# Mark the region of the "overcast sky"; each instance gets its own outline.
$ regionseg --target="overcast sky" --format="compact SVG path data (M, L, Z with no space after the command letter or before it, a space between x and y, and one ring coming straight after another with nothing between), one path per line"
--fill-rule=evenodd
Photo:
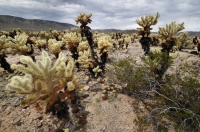
M151 31L158 31L158 27L164 27L174 21L176 21L176 23L180 23L184 22L185 30L182 31L200 31L200 0L0 0L0 15L9 15L21 17L28 19L37 19L50 20L59 22L68 23L76 25L75 20L81 12L90 13L94 14L91 16L92 22L89 26L93 29L108 29L112 28L119 29L135 29L140 27L135 21L137 19L141 19L141 16L145 16L151 14L155 16L158 11L160 13L160 17L157 24L152 26L153 30Z

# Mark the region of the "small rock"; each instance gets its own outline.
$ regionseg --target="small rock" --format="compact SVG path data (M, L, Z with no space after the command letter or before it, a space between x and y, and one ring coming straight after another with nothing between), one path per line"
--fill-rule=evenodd
M91 96L95 96L97 93L98 92L91 92Z
M86 102L90 102L91 98L89 97L88 97L82 101Z
M3 98L4 97L4 93L2 92L0 92L0 98Z
M1 102L2 107L3 106L8 104L7 101L2 101L4 102Z
M45 132L43 128L39 130L37 131L39 132Z
M80 84L87 84L87 81L89 80L81 79L79 81Z
M4 111L7 107L6 105L2 105L0 108L0 111Z
M15 96L15 94L11 92L9 93L7 93L7 97L10 97L11 98Z
M16 124L17 126L21 126L22 122L20 121L19 120Z
M116 93L116 90L111 91L114 93Z
M5 110L5 115L7 115L11 113L12 110L13 112L14 108L12 106L8 106Z
M104 94L101 95L102 100L107 100L109 98Z
M51 115L46 116L47 120L49 118L53 118L54 116L50 114Z
M88 91L87 93L86 91L85 94L80 97L85 98L87 98L89 95Z
M128 49L126 49L121 52L123 53L128 53Z
M14 119L13 119L12 123L13 125L18 124L20 123L21 119L21 118L22 117L18 116Z
M106 88L106 87L103 83L101 86L102 91L103 90L107 89Z
M125 85L124 83L122 87L126 88L127 86L127 82Z
M26 112L26 114L24 115L29 116L30 114L30 112Z
M37 127L41 127L42 126L42 122L38 120L37 119L36 125Z
M50 130L51 129L47 126L46 125L43 129L44 131L42 132L49 132Z
M88 81L88 86L92 87L93 85L94 84L90 81L89 83Z
M97 81L99 83L104 83L106 81L104 79L100 78L98 78Z
M115 84L116 89L122 89L122 86L121 86L117 84ZM126 86L127 86L127 85L126 84Z
M90 80L90 77L88 76L86 76L85 80L88 81Z
M88 91L90 88L89 86L86 86L85 85L84 90Z
M86 77L79 80L79 83L82 84L87 84L89 82L90 78L91 77L87 76ZM80 75L80 74L79 73L79 75Z
M92 85L94 86L91 88L100 88L101 90L102 84L100 83L96 83Z
M48 119L45 121L50 122L51 122L51 119Z
M44 117L41 115L35 115L37 116L33 116L33 120L40 119L40 120Z
M19 106L20 102L20 98L18 97L14 97L11 102L11 106L15 106L13 107Z

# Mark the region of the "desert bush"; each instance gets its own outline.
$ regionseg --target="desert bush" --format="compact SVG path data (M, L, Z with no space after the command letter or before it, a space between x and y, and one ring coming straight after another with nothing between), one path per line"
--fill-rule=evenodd
M147 86L148 82L144 79L145 75L143 71L142 73L142 67L139 67L139 66L134 59L130 58L126 58L122 60L120 60L117 62L113 63L113 69L111 71L110 75L114 75L116 82L118 81L118 83L124 83L122 84L127 85L123 90L125 91L123 92L138 92Z
M112 74L114 74L119 81L122 82L127 83L127 89L132 91L134 92L142 90L149 85L148 80L146 77L146 76L150 76L150 77L155 79L159 81L167 70L170 65L172 65L173 61L176 57L174 55L173 57L169 56L168 55L167 53L158 51L154 51L148 56L144 56L140 57L141 59L141 64L137 64L136 62L137 61L132 58L127 58L114 63L113 64L113 70L111 70Z
M177 70L174 72L166 72L170 66L174 64L174 59L179 56L168 56L168 53L155 51L150 55L141 58L142 63L138 64L133 58L127 58L114 63L113 64L112 75L116 76L116 81L120 83L122 82L127 84L127 86L123 88L123 92L135 97L146 97L144 98L138 98L142 101L147 100L151 100L155 103L146 103L149 110L149 115L143 118L149 123L153 123L155 130L162 131L169 128L166 127L167 121L173 121L174 128L179 131L200 131L200 123L199 125L200 117L200 111L199 113L200 105L200 101L199 97L200 93L200 83L199 79L200 77L199 70L191 64L193 63L187 63L187 61L182 61L182 63L177 66ZM161 76L160 78L160 72L158 72L161 67L166 65L163 72L161 69Z

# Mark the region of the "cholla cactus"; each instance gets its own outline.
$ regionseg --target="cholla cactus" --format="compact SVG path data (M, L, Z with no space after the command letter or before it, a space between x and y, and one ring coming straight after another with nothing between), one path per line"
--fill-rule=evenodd
M49 39L57 39L55 40L60 41L59 36L59 32L56 30L50 30Z
M78 33L79 31L79 29L74 27L75 28L71 28L71 32L76 33L74 32Z
M50 30L51 34L54 36L58 36L59 34L60 33L56 30Z
M179 40L181 41L185 40L188 36L188 32L185 32L181 33L178 37Z
M161 39L165 41L162 45L163 48L162 51L167 51L169 54L169 52L172 48L173 46L177 46L177 48L180 43L178 40L178 36L175 35L180 31L184 29L184 22L180 24L175 24L177 23L173 22L172 23L168 25L167 23L165 29L164 27L162 28L159 27L159 29L158 34L159 34Z
M199 56L200 54L200 39L198 37L197 39L197 49Z
M131 36L132 36L134 40L135 39L139 36L138 35L137 33L133 33Z
M100 51L100 53L103 53L108 52L108 48L112 47L112 45L109 41L108 37L106 36L101 36L98 40L98 47Z
M158 46L159 42L160 42L159 39L159 35L157 34L152 34L148 36L151 38L152 43L150 43L154 46Z
M124 39L123 38L119 38L118 40L119 48L123 48L124 44Z
M85 68L90 68L89 63L89 58L91 54L90 50L88 49L89 50L80 51L79 53L79 57L77 61L79 62L77 63L79 63Z
M63 33L69 33L71 31L68 29L64 30L63 29Z
M38 36L39 38L43 40L44 39L48 40L50 35L48 35L50 34L45 31L40 31L40 32L34 35L34 36ZM52 38L53 38L53 37L52 36Z
M4 69L0 67L0 76L2 76L4 71Z
M95 77L101 72L103 71L98 67L100 66L95 67L92 71L95 73Z
M47 40L45 39L41 39L43 40L36 40L36 48L37 46L40 50L41 52L41 48L47 49L46 48L47 44Z
M200 38L197 38L197 44L200 44Z
M91 14L80 13L80 14L75 21L76 21L76 24L80 23L79 22L84 25L88 25L86 24L91 23L92 20L89 18L93 15L90 13Z
M49 34L45 31L40 31L38 34L38 35L40 38L45 39L49 37Z
M156 20L160 17L160 13L159 15L158 11L155 18L152 14L151 16L150 14L144 17L142 15L141 20L136 19L138 20L136 20L137 24L143 27L144 28L138 28L138 35L142 35L142 38L138 41L141 43L142 47L142 48L144 51L145 52L144 55L150 54L150 50L151 38L149 37L150 33L150 29L151 30L153 29L149 27L152 25L153 25L157 24L158 20Z
M5 44L8 43L11 39L12 38L9 39L5 37L7 36L3 35L0 37L0 55L4 55L4 54L8 53L7 47L8 48L9 48L8 45Z
M177 35L178 43L178 49L181 50L182 50L182 48L186 47L190 42L190 37L188 36L188 32L185 32L181 33L178 37ZM195 47L194 43L193 45L193 49Z
M56 57L57 58L58 58L58 54L62 51L61 48L63 44L63 42L62 41L58 41L55 39L49 39L48 42L48 46L50 53L54 54Z
M28 95L26 99L22 101L22 104L31 104L36 103L38 108L41 109L46 108L46 112L50 110L56 101L63 99L66 97L67 92L72 91L72 90L81 88L78 84L77 76L76 78L73 73L74 63L73 61L69 61L67 65L66 64L66 59L63 53L59 53L59 56L54 65L55 66L51 66L51 60L46 51L42 51L42 60L37 60L35 64L30 57L24 56L20 56L20 60L22 63L27 65L27 68L23 65L18 65L14 64L13 63L12 68L17 70L25 74L24 76L16 76L12 77L10 82L7 86L6 84L6 89L10 91L15 91L19 94L23 94ZM59 92L60 90L64 90L63 92ZM67 88L66 90L64 89Z
M8 36L9 34L9 32L5 31L1 31L1 35L4 35Z
M131 36L131 42L135 43L136 42L135 39L137 39L138 35L137 33L133 33Z
M89 58L91 55L91 53L88 41L83 41L79 43L78 50L78 54L79 56L77 62L83 66L85 68L91 68L91 65L92 67L93 69L93 64L92 66L91 64L91 60L90 62Z
M26 54L32 51L32 49L31 44L27 43L28 38L29 36L25 33L21 33L23 34L19 34L15 36L15 38L10 41L8 41L10 42L6 44L7 46L8 47L12 49L11 52L11 54L28 55Z
M111 42L114 48L117 49L117 48L119 44L119 42L117 40L113 39L112 38Z
M189 35L188 37L188 32L185 32L181 33L178 37L177 35L178 42L179 40L179 48L180 46L180 45L186 43L184 42L188 39Z
M169 40L174 37L176 37L176 34L180 31L184 29L185 29L184 26L184 22L180 24L176 24L176 22L172 22L172 23L168 25L167 23L165 28L163 27L164 28L159 27L159 29L158 34L162 36L160 37L165 40Z
M13 70L11 70L10 65L5 58L6 56L6 54L10 53L9 47L8 47L7 43L9 43L9 41L13 38L8 37L7 39L5 35L2 35L0 38L0 65L3 69L9 71L7 72L13 73Z
M87 38L86 37L82 37L82 41L87 41Z
M101 72L103 71L98 67L100 66L98 66L94 68L93 71L95 73L95 77Z
M70 32L70 33L65 34L62 40L65 42L66 42L67 48L69 50L72 52L74 52L75 48L76 50L80 41L81 43L81 39L82 39L80 34L78 35L74 32L75 33Z
M141 36L147 35L147 38L150 33L150 30L153 29L149 27L156 24L157 24L158 20L156 20L160 17L160 13L159 15L158 11L155 18L152 14L151 16L150 14L144 17L142 15L141 20L138 19L136 20L137 24L141 26L142 27L144 28L138 28L139 30L139 35L143 35Z
M124 43L126 46L126 50L128 47L128 46L131 42L131 37L128 36L124 38Z
M76 21L76 24L81 23L80 30L81 35L82 37L86 37L89 44L91 53L91 57L94 63L91 63L91 65L89 69L89 70L94 76L94 71L90 68L94 67L99 66L99 67L103 72L105 68L105 64L107 60L108 55L107 53L107 49L113 45L108 42L110 41L105 38L107 37L100 39L94 41L98 43L98 47L100 50L101 57L100 55L101 61L99 61L99 57L98 56L94 50L95 44L93 39L93 35L91 31L91 29L87 24L92 22L93 21L89 18L93 15L91 14L80 13L80 14L75 21Z
M78 52L82 51L87 50L90 48L89 45L88 41L83 41L79 43L78 48Z
M80 43L82 39L80 34L77 34L75 31L74 33L70 32L70 33L65 34L63 38L63 40L66 44L67 49L72 53L72 59L73 57L76 62L77 62L76 59L77 61L79 56L78 54L77 47L78 49L79 41ZM79 63L76 63L77 68L79 68Z
M93 34L93 37L94 47L97 47L97 44L99 35L97 31Z

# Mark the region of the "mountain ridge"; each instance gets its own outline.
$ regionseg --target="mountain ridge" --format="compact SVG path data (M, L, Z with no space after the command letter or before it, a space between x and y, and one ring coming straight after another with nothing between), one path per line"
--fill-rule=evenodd
M0 30L10 31L14 28L19 28L24 31L42 31L40 30L49 31L51 29L61 30L70 29L74 27L79 27L74 25L73 24L57 22L55 21L46 20L34 19L27 19L20 17L13 16L7 15L0 15Z
M63 23L49 20L33 19L27 19L20 17L8 15L0 15L0 30L9 31L10 31L14 28L19 28L23 31L42 31L40 30L48 31L52 29L59 30L64 30L69 29L69 30L74 27L80 27L75 25L67 23ZM135 29L127 29L123 30L119 29L92 29L93 32L98 31L96 32L103 33L114 33L118 32L125 33L135 33L139 32ZM191 36L200 36L200 31L187 31L190 37ZM151 32L154 33L158 33L156 32Z

